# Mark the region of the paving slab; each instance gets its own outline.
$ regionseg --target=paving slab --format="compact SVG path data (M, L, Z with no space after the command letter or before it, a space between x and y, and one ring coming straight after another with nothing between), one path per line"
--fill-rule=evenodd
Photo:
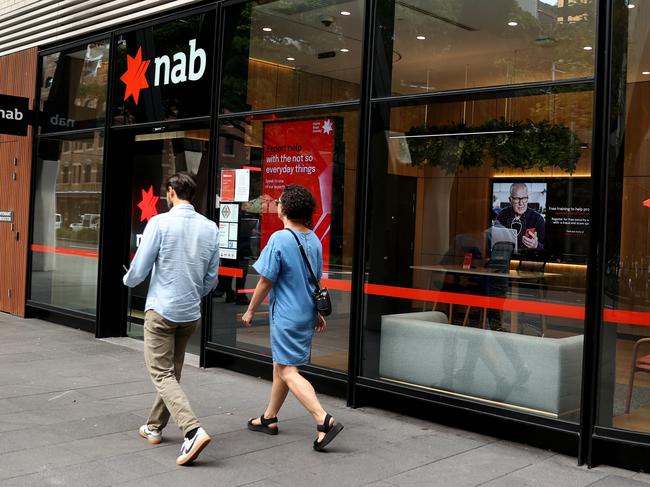
M645 487L648 485L643 482L629 478L622 477L617 475L610 475L594 483L590 484L590 486L595 487Z
M141 343L127 339L99 341L89 333L37 320L24 320L0 314L0 487L33 486L166 486L205 485L261 487L352 486L392 487L401 486L542 486L547 485L604 487L650 485L650 475L602 466L590 470L576 465L577 459L375 408L348 409L341 398L319 396L328 411L346 427L326 453L315 452L311 446L317 432L311 418L291 395L280 414L280 435L272 436L247 431L246 421L264 410L271 387L268 381L217 368L204 370L194 366L197 357L188 357L181 381L196 412L213 439L192 467L180 467L175 464L183 434L172 424L164 430L162 443L154 447L138 436L137 429L146 419L155 393L144 366Z

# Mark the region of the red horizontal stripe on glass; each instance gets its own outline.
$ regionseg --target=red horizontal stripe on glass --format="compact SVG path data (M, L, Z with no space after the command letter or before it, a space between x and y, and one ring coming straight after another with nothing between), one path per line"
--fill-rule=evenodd
M623 310L605 309L603 311L603 317L604 321L612 323L646 326L650 326L650 312L644 312Z
M49 253L53 253L63 255L67 255L83 257L87 258L98 259L98 251L63 247L48 246L36 244L32 244L31 248L33 252Z
M435 302L440 302L452 304L519 312L577 319L584 319L584 307L579 306L540 302L524 300L492 297L409 288L371 284L365 284L365 294L385 296Z
M225 276L239 278L243 278L243 270L239 268L236 268L222 267L220 265L218 273L221 276Z
M583 320L585 315L584 307L571 305L505 298L501 298L410 288L372 284L365 284L365 294L416 300L487 308ZM650 312L604 309L603 318L605 322L616 324L625 324L643 326L650 326ZM97 259L99 251L32 244L31 248L33 252L51 253ZM329 289L341 291L351 291L351 282L345 280L323 279L321 283ZM239 278L243 278L243 270L238 268L220 267L218 275ZM253 289L242 289L237 292L248 293L253 292Z
M243 166L242 169L248 169L248 170L261 172L262 171L261 167L249 166Z
M343 291L351 291L351 281L341 280L337 280L325 278L321 280L321 285L329 289Z

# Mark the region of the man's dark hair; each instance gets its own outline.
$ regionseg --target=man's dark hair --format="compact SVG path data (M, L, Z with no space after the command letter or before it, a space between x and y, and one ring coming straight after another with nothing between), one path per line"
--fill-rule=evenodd
M167 179L166 188L171 187L175 191L178 198L182 200L191 201L195 194L197 185L194 178L188 173L183 171L174 174Z
M302 223L307 227L311 227L311 221L316 205L315 199L308 189L300 185L287 185L284 190L280 198L282 206L282 211L286 217L290 220Z

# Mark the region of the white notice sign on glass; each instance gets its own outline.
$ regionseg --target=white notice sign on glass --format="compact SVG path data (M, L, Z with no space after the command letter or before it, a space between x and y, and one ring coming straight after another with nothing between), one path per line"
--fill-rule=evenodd
M237 204L222 203L220 206L220 225L224 222L228 222L237 223L238 221L238 217L239 205Z
M220 248L219 251L219 257L222 259L236 259L237 255L237 250L235 249Z
M229 224L228 240L237 240L238 229L238 225L234 223Z
M250 169L239 169L235 171L236 175L235 180L235 190L234 201L239 202L245 202L249 201L250 187Z
M228 245L228 239L230 223L220 223L219 228L219 247L227 247Z

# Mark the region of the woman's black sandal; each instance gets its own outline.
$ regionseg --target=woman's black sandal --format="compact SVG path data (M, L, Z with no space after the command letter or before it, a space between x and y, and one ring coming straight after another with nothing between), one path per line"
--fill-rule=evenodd
M261 424L257 425L252 423L255 418L248 420L248 429L252 431L258 432L262 432L271 435L278 435L278 428L276 427L272 428L268 426L278 422L277 417L267 418L263 415L259 417Z
M337 436L344 427L341 423L330 424L330 421L333 417L327 413L325 419L322 425L317 425L317 431L326 433L320 442L316 439L313 445L314 450L319 451L323 451L326 446Z

